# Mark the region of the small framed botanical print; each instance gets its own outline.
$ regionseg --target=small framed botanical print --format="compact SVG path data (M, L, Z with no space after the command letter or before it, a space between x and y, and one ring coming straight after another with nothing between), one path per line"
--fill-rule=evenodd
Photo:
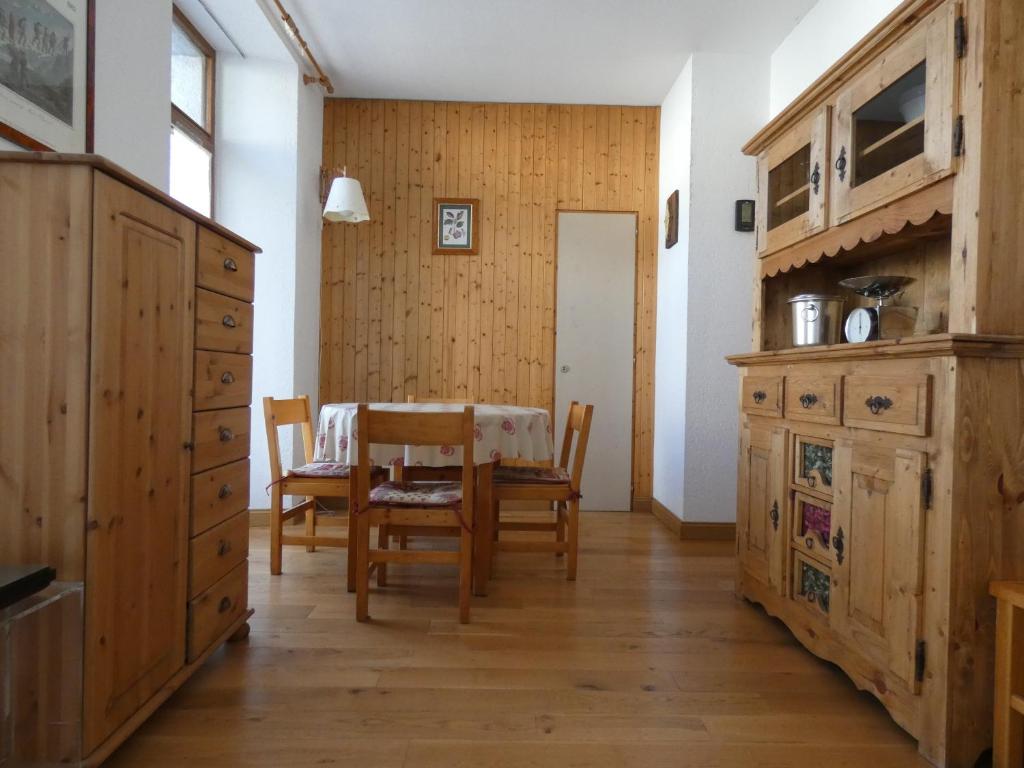
M458 198L434 198L434 241L432 254L439 255L466 254L475 256L478 252L477 210L479 205L478 199Z

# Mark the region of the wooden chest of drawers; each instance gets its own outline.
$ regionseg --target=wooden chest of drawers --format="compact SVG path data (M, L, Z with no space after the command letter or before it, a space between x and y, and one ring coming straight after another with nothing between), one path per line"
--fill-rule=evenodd
M6 271L0 290L4 343L0 345L0 371L19 372L0 405L5 476L14 492L0 495L0 518L11 523L0 540L0 562L50 563L60 579L85 583L83 743L87 764L98 765L230 635L244 636L249 612L247 601L249 407L251 398L254 246L97 157L0 153L0 185L5 191L0 213L0 246ZM41 711L40 716L57 721L62 713Z

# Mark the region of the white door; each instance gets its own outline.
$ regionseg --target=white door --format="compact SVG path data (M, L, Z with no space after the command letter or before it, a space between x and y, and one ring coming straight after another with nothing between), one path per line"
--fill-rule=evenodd
M636 215L629 213L560 212L558 220L555 403L555 437L557 457L569 404L574 400L595 405L582 483L582 510L627 511L631 506L634 327L636 242Z

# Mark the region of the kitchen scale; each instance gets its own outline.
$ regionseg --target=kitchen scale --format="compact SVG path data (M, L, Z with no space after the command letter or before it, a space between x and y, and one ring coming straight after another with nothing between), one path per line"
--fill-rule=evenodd
M844 328L847 342L857 343L882 339L896 339L912 334L916 323L917 307L897 306L887 301L902 293L907 286L914 282L914 278L906 276L863 276L840 280L840 285L860 295L877 301L877 306L855 308L847 317Z

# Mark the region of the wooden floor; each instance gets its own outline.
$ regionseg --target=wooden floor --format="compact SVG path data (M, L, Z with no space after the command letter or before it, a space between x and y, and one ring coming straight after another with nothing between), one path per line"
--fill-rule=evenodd
M222 650L106 763L113 768L197 768L329 766L475 768L646 766L720 768L913 768L927 764L916 756L916 746L868 695L857 692L841 673L802 650L778 622L733 595L732 545L678 542L648 514L583 514L579 581L568 584L554 556L501 553L489 597L474 599L471 625L457 625L454 571L392 566L392 586L370 594L371 624L354 622L354 597L345 591L342 553L286 550L283 576L269 577L266 530L254 530L250 602L255 611L250 639Z

